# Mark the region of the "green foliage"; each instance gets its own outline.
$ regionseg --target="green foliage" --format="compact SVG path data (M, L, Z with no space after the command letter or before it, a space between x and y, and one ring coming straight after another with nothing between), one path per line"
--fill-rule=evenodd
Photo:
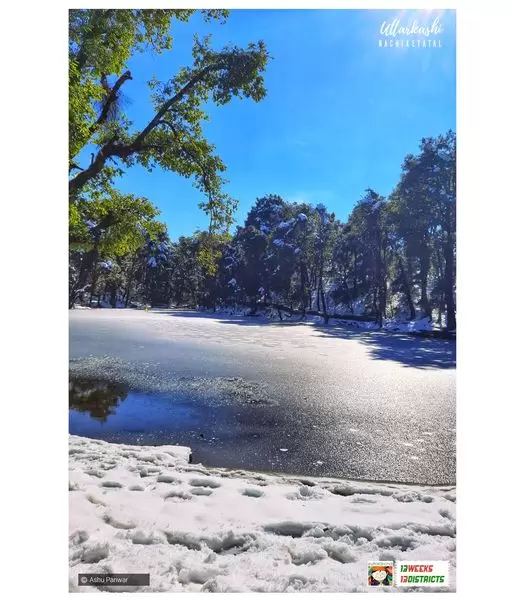
M197 263L207 277L212 277L216 275L218 271L224 245L229 242L231 236L226 232L221 233L201 232L195 236L198 243L198 248L196 257Z
M199 206L211 217L214 232L230 226L236 201L222 192L226 167L202 133L202 122L209 118L203 107L208 101L220 106L228 103L233 97L250 98L258 103L265 95L263 75L269 58L264 42L251 43L245 48L231 45L219 50L212 49L209 37L201 40L196 36L192 52L192 65L183 67L167 81L153 81L149 83L154 110L154 117L142 127L136 126L123 111L121 88L132 78L126 64L135 53L148 49L158 53L172 50L172 26L175 21L188 21L194 11L176 9L154 10L79 9L70 11L69 30L69 127L70 197L72 201L85 189L111 183L114 176L137 163L150 170L158 166L186 177L193 177L196 185L208 198ZM96 148L89 165L81 166L76 163L77 157L88 143ZM216 19L225 21L228 10L201 10L204 20Z
M91 250L95 246L103 257L122 256L137 251L149 239L153 239L165 230L165 226L154 219L160 212L145 198L139 198L132 195L123 195L112 189L108 196L89 198L82 197L70 205L70 248L74 250Z
M73 158L90 139L90 129L96 117L95 104L103 99L108 93L105 84L105 78L119 76L126 67L126 63L133 54L149 49L157 53L171 49L173 39L171 33L172 22L176 20L187 22L194 10L166 9L162 10L144 9L110 9L106 10L92 9L71 9L69 15L69 95L70 117L70 157ZM224 10L201 11L206 20L213 18L226 19L228 11Z
M113 192L106 176L70 205L70 221L73 248L80 249L71 260L71 270L83 290L85 280L111 294L122 289L125 297L153 303L214 307L220 303L256 306L272 303L282 310L318 311L326 321L334 313L365 315L381 323L388 317L413 318L428 316L450 329L455 329L456 176L456 138L452 131L443 136L422 139L418 154L405 157L399 183L387 199L368 188L354 207L345 223L341 223L325 206L291 203L274 194L257 199L243 224L230 236L225 224L232 222L235 204L226 199L209 198L210 227L172 244L156 218L158 211L146 200ZM98 265L98 259L108 257L108 269ZM94 263L85 258L99 251ZM85 263L88 275L80 278Z

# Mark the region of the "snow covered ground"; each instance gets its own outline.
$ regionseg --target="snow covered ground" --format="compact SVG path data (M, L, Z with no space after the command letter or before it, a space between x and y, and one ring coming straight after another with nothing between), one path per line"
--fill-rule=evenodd
M95 587L77 587L77 573L150 573L150 588L125 588L129 591L196 592L329 592L372 591L366 585L367 560L449 560L451 567L449 591L455 591L455 489L451 487L427 487L356 482L331 478L284 476L209 468L189 463L190 449L171 445L155 447L119 445L70 435L69 457L70 479L70 591L97 592ZM124 591L119 586L109 591Z
M330 327L342 325L368 330L382 330L391 332L410 333L431 331L436 329L432 321L427 317L415 320L383 319L382 329L373 321L362 321L350 319L345 319L331 318L329 322ZM322 316L316 315L307 315L305 319L298 315L291 315L283 311L280 318L277 309L267 309L258 311L255 316L261 320L272 321L300 322L310 324L323 324L324 320ZM246 307L229 307L227 308L219 308L215 311L203 308L198 311L219 316L249 316L251 309ZM104 300L99 303L99 307L110 309L112 305ZM82 306L77 304L74 308L79 309L88 309L88 306ZM124 308L124 303L118 302L117 308ZM142 304L139 308L146 308Z

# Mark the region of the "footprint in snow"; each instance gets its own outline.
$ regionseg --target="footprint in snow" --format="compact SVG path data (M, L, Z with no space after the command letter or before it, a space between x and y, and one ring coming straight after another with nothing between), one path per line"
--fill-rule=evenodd
M172 484L175 483L181 483L181 480L180 480L174 476L162 474L164 475L159 475L156 480L157 482L168 483Z
M164 501L171 500L177 500L175 501L184 500L189 500L193 497L192 496L191 494L185 491L179 490L172 490L164 496ZM196 489L200 489L204 490L204 489L205 488L198 488ZM206 490L204 491L209 491L211 490ZM194 493L193 490L192 493Z
M133 529L136 527L136 524L129 522L121 522L107 514L103 516L104 522L109 525L115 528L124 530Z
M106 506L106 504L92 495L90 494L86 496L87 499L90 503L101 506Z
M189 481L189 484L192 486L210 488L217 488L221 487L221 483L218 482L218 481L205 478L194 478Z
M242 495L250 497L257 498L261 497L264 495L263 491L256 489L250 488L246 488L241 491Z
M196 487L191 490L191 494L197 495L198 496L202 495L207 496L211 495L213 493L211 489L209 489L202 487Z
M91 469L84 472L87 474L87 475L99 478L103 478L105 475L105 473L104 472L93 469Z

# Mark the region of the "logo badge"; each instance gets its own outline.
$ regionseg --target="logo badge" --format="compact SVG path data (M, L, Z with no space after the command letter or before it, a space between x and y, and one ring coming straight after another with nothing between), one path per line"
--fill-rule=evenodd
M393 586L393 561L382 561L380 562L368 562L368 578L367 576L368 585L373 587L380 586Z

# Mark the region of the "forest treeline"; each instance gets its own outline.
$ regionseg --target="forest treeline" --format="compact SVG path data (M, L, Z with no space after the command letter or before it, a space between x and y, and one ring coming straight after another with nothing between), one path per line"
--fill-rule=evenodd
M146 199L111 191L107 196L99 194L77 198L70 221L69 305L105 303L115 306L131 306L141 303L156 306L203 307L272 305L305 315L309 310L323 314L326 323L332 314L368 315L382 325L384 319L415 319L429 317L441 327L454 331L456 323L456 134L450 131L444 135L422 139L417 154L405 156L400 178L391 194L387 198L369 188L355 205L344 223L323 204L291 203L278 195L270 194L256 200L243 224L230 233L213 229L170 241L165 225L158 221L158 210Z
M131 59L141 53L172 55L176 24L227 23L230 11L214 9L71 9L69 21L69 304L132 306L138 303L165 306L275 306L302 314L316 310L327 321L332 314L365 315L381 324L387 318L414 319L428 317L449 330L455 329L456 181L455 133L422 140L417 154L405 157L399 182L388 198L369 188L343 223L325 205L291 203L275 194L256 199L243 225L232 230L237 201L224 191L226 166L204 134L203 123L236 98L259 103L267 96L264 77L270 55L263 40L218 47L211 36L194 35L188 64L178 65L171 59L169 76L148 81L143 120L125 99L139 75L130 69ZM115 182L136 164L151 172L155 167L191 179L203 198L199 206L209 217L209 229L171 242L165 225L158 220L159 210L147 199L117 191Z

